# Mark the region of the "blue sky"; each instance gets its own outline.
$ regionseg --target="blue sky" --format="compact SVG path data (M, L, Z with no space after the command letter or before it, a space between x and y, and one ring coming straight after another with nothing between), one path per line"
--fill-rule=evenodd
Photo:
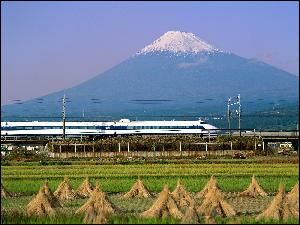
M182 2L1 2L1 105L6 104L15 99L26 100L74 86L99 74L128 58L169 30L179 30L193 33L205 41L222 50L232 52L243 57L258 59L299 76L299 2L186 2Z

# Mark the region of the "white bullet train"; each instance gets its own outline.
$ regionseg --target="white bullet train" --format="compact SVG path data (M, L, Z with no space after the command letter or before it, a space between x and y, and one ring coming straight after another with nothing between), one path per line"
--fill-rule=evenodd
M95 136L118 135L133 135L138 134L142 135L149 134L197 134L206 136L211 135L213 136L217 134L217 128L205 122L200 119L195 121L131 121L128 119L123 119L113 122L65 122L65 136ZM31 122L1 122L1 136L59 136L63 135L63 122L51 122L33 121Z

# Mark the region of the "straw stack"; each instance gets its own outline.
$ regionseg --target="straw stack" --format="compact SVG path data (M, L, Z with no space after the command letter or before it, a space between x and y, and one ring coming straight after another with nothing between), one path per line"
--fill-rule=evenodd
M72 188L70 185L67 177L64 177L64 178L63 182L61 182L55 192L54 191L54 196L60 200L61 201L69 200L73 200L79 197L76 193Z
M132 187L129 192L128 192L121 197L124 198L136 198L134 197L141 198L147 198L151 197L151 196L150 192L146 189L140 178L138 178L136 182Z
M258 196L267 196L267 194L261 187L257 181L254 175L252 177L252 181L248 188L244 191L238 194L240 195L237 196L247 196L256 198Z
M141 214L142 217L148 218L157 217L155 218L166 217L173 217L177 219L181 219L183 218L183 214L182 213L178 208L174 199L169 191L168 187L169 186L165 185L162 192L160 192L160 193L156 200L150 208L146 211Z

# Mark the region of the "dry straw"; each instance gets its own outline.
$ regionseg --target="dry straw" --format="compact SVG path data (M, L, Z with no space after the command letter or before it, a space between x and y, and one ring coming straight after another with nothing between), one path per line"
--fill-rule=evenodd
M146 211L141 214L142 217L149 218L155 217L159 218L164 217L173 217L177 219L179 219L183 218L183 214L182 213L178 208L174 199L169 191L168 187L166 184L162 190L156 200L150 208Z
M174 191L171 193L173 198L175 201L180 210L184 210L187 208L194 207L196 203L195 202L193 198L191 196L189 192L185 190L184 186L180 183L180 180L178 180L177 183L177 185Z
M193 206L191 206L187 208L183 217L181 221L182 224L196 224L200 223L200 221L195 207Z
M257 181L254 175L252 177L252 181L248 188L244 191L238 194L240 195L237 196L248 196L256 198L258 196L267 196L267 194L261 187Z
M103 213L95 208L93 204L90 204L87 208L85 214L85 216L83 220L83 223L88 224L106 224L107 222L107 220L104 214L105 213Z
M12 194L6 190L6 189L2 183L1 184L1 198L13 197L12 196Z
M92 193L94 188L90 181L89 182L89 178L86 178L77 190L76 193L80 196L86 198L86 197L90 197L91 193Z
M76 212L77 214L80 213L85 213L84 223L106 223L107 221L106 217L111 214L117 212L115 211L119 211L108 199L104 192L101 191L98 185L97 185L91 194L91 195L87 202L79 208Z
M60 183L58 187L54 193L54 196L58 198L58 199L62 201L67 200L73 200L79 197L76 193L72 188L70 185L67 177L64 177L64 178L63 182Z
M204 223L207 224L217 224L214 218L210 216L204 216Z
M196 197L199 198L205 198L207 194L211 189L215 188L219 190L220 190L217 184L217 181L215 177L214 176L213 174L210 179L202 190L196 194Z
M53 205L55 207L62 207L62 203L60 202L58 198L55 197L50 188L49 185L48 181L45 181L45 183L43 187L42 186L43 191L47 196L49 199L51 203L51 205Z
M265 218L271 218L277 220L287 220L290 218L299 218L299 209L298 211L296 207L291 201L290 203L291 194L288 198L285 190L284 185L280 184L278 193L277 194L273 199L265 211L260 214L256 217L256 221Z
M49 187L47 181L44 186L41 187L38 193L29 203L26 208L27 214L27 215L32 216L32 215L43 216L52 215L56 214L56 212L55 208L60 207L61 207L60 203L56 201Z
M290 206L295 208L296 211L299 212L299 182L297 182L297 183L287 195L287 200Z
M146 189L140 178L138 177L137 181L135 183L130 190L130 191L123 195L122 198L135 198L133 197L142 198L147 198L151 197L151 196L150 192Z
M196 203L194 199L191 196L189 192L185 190L184 186L181 184L179 179L178 179L176 188L175 189L171 194L177 206L184 214L183 219L182 217L181 223L185 224L196 223L200 223L199 218L196 211Z
M226 202L223 195L220 190L219 191L216 187L212 187L208 192L205 197L201 206L197 208L197 210L201 215L206 216L219 216L224 217L235 216L236 214L235 210L233 208L230 204Z

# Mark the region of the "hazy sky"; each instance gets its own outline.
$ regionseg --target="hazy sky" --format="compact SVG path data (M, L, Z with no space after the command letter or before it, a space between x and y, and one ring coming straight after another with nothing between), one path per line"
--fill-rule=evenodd
M169 30L175 30L191 32L218 48L248 58L255 58L271 64L299 76L299 2L166 2L9 2L1 1L1 105L9 103L16 99L26 100L74 86L99 74L128 58Z

